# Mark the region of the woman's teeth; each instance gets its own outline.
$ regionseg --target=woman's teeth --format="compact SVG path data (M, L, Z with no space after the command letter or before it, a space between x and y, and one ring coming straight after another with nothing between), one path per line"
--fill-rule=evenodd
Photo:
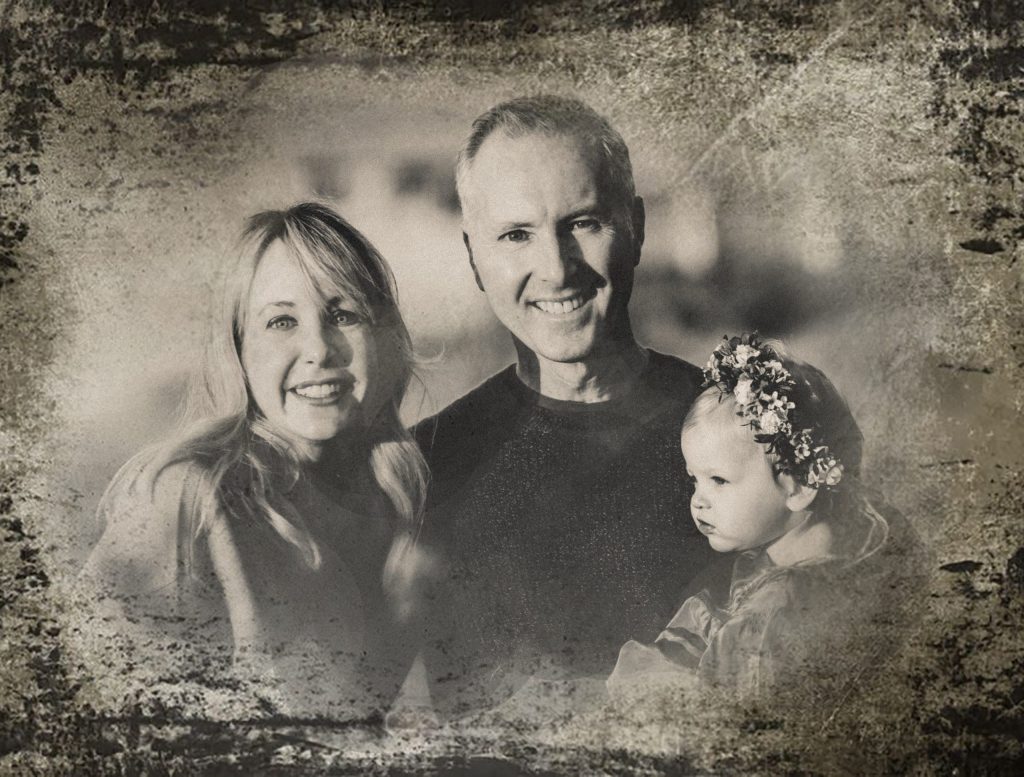
M567 300L559 301L538 300L534 302L534 305L543 311L550 314L565 314L573 311L579 308L584 304L585 298L583 294L580 294Z
M323 383L294 388L295 393L305 398L316 399L327 398L341 393L341 387L340 383Z

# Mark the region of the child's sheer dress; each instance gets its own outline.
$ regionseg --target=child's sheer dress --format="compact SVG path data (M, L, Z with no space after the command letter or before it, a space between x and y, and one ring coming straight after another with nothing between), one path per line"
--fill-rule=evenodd
M710 586L687 598L651 646L633 640L624 645L607 687L613 696L662 688L720 689L738 697L789 698L809 702L839 695L884 668L904 636L923 588L922 553L915 535L896 513L890 519L890 541L875 555L856 564L834 559L790 567L777 567L763 549L741 553L735 559L729 584L717 590Z

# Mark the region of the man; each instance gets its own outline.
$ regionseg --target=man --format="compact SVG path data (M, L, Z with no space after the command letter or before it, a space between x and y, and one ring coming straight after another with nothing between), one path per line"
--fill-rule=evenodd
M610 673L621 645L630 638L653 640L689 581L713 555L690 519L688 486L679 445L680 425L702 379L698 367L642 348L632 334L628 304L644 237L644 205L635 192L627 146L611 126L584 103L566 98L544 96L503 102L477 119L457 165L457 186L463 213L464 240L477 283L515 343L518 361L415 429L433 476L422 540L447 559L447 576L435 595L436 611L430 615L435 702L446 712L499 704L532 677L567 678Z

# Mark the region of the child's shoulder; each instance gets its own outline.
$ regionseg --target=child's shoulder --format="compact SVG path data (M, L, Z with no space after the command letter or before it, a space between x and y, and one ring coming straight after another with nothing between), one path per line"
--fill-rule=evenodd
M823 562L814 564L791 566L773 566L766 564L751 572L742 569L742 559L738 559L731 593L730 610L735 624L746 623L755 627L765 626L770 622L790 628L826 628L830 618L848 610L856 601L857 593L850 583L850 571L840 562Z

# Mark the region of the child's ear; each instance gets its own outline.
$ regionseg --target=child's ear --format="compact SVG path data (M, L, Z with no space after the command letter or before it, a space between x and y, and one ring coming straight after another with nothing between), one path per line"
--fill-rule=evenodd
M815 488L803 484L788 474L778 474L778 480L786 494L786 507L792 512L800 512L809 509L818 492Z

